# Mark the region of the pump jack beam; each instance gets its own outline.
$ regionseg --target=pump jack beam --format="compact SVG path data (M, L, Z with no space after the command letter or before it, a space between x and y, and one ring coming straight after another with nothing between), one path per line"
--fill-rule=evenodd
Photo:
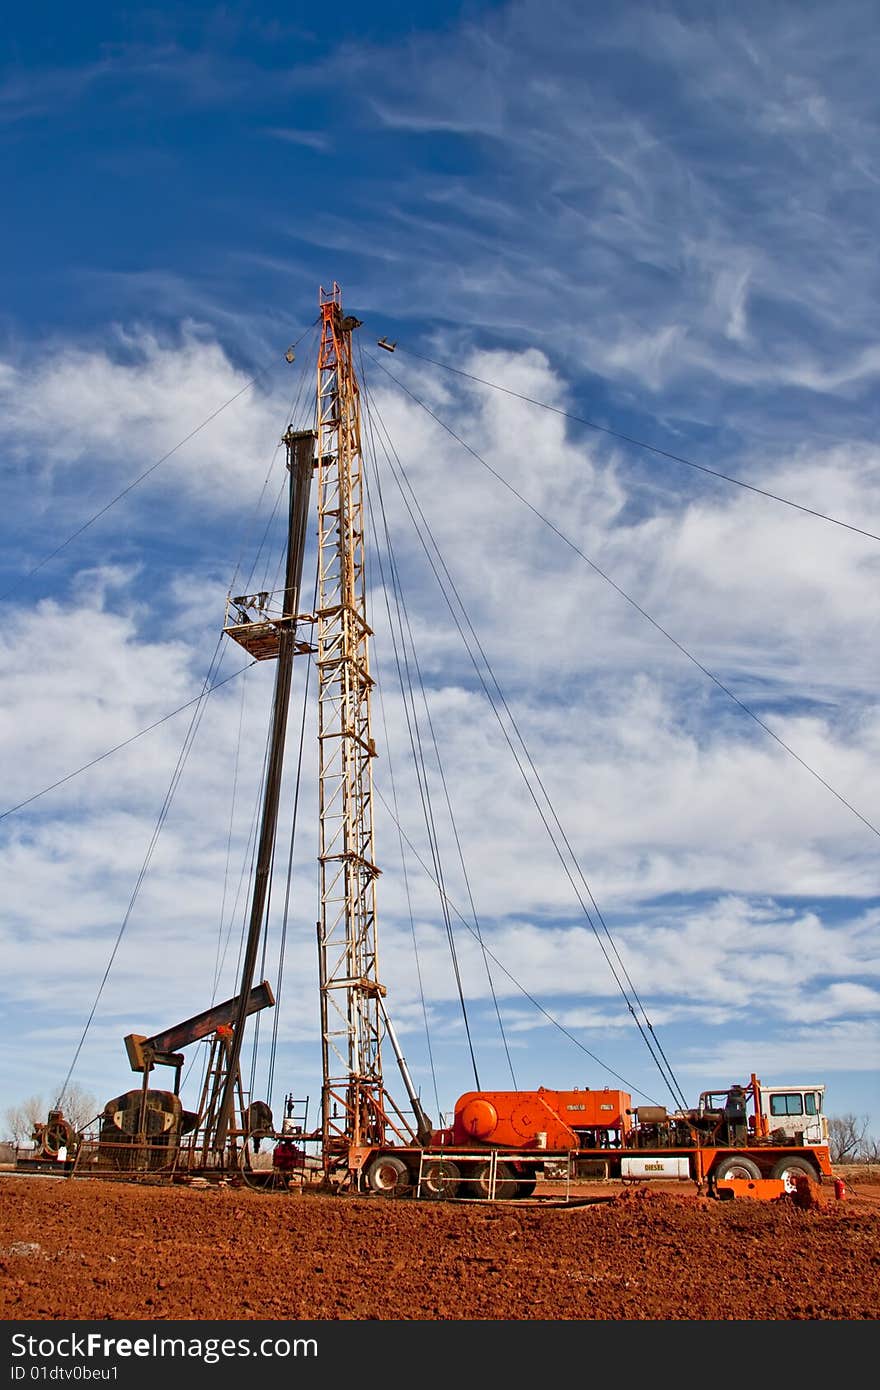
M175 1050L206 1037L221 1027L235 1023L240 1011L240 995L214 1006L164 1031L149 1037L133 1034L127 1036L124 1040L132 1071L143 1072L149 1070L156 1064L179 1065L179 1055ZM246 1010L248 1016L265 1008L274 1006L275 1000L269 981L264 981L251 989Z

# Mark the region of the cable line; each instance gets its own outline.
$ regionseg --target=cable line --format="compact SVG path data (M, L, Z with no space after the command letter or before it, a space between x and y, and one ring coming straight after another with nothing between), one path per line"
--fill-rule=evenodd
M516 978L487 946L485 950L501 971L522 994L544 1017L577 1047L622 1084L629 1092L641 1095L653 1103L658 1103L643 1091L618 1073L600 1058L588 1049L583 1042L565 1028ZM424 862L396 819L392 810L378 786L375 786L376 793L388 813L397 826L398 830L426 874L435 884L439 892L443 891L429 868ZM472 926L451 900L447 900L449 906L465 927L473 935L477 935Z
M241 748L243 738L245 703L247 683L243 682L241 688L238 725L233 765L232 784L230 799L230 810L226 846L223 883L219 915L217 943L214 967L214 981L210 1001L211 1008L216 1001L216 993L223 957L223 931L230 872L232 845L238 787Z
M247 390L269 370L268 366L225 402L163 456L157 460L72 533L59 545L45 556L0 597L6 599L67 547L167 460Z
M306 666L303 687L303 699L295 780L281 931L279 947L272 1034L267 1082L267 1100L271 1109L280 1016L280 1004L282 995L293 871L294 853L301 788L303 759L305 744L305 732L310 691L309 686L314 654L310 651L306 656ZM319 579L316 557L316 571L311 612L315 614L318 604Z
M511 726L572 862L575 872L592 903L613 953L621 965L627 985L623 983L605 945L545 814L472 649L444 585L389 455L389 464L415 529L488 701L571 886L636 1026L677 1104L684 1104L682 1091L658 1042L644 1007L622 962L607 925L601 913L534 763L484 650L425 517L402 463L394 450L383 423L383 430L416 508L423 527L429 538L476 647L494 685ZM642 1020L637 1016L632 997L641 1008Z
M246 592L269 588L268 573L271 562L268 543L271 530L288 489L288 477L286 466L282 471L281 483L271 512L256 550L253 555L248 576L244 583ZM300 372L298 383L286 417L284 435L292 426L293 420L301 409L303 393L305 389L307 375L304 365ZM252 524L243 544L243 550L253 532L253 524L267 490L282 442L278 440L252 519ZM278 591L279 576L284 563L284 546L282 542L276 560L276 577L272 589ZM254 578L265 546L266 552L263 582L255 586ZM237 575L241 566L240 559L234 574ZM312 412L314 425L315 407Z
M0 598L0 602L9 597L88 529L203 429L277 365L277 358L273 359L233 395L210 414L198 425L162 456L158 459L73 532L60 544L23 575ZM297 346L314 325L310 325L292 346Z
M391 792L398 832L398 844L403 885L407 908L427 1052L437 1113L441 1113L436 1069L430 1031L421 960L418 943L407 862L399 820L399 809L393 757L384 697L383 682L377 681L377 688ZM392 635L392 645L397 661L397 651L394 645L394 636L387 590L382 576L382 585L389 631ZM374 537L376 530L372 514L372 504L369 489L364 488ZM368 429L372 434L372 424L367 416ZM380 554L377 544L375 553Z
M404 653L408 644L412 657L447 809L478 940L482 943L482 934L446 776L431 715L409 615L403 593L399 569L393 547L380 477L374 462L377 491L399 623ZM514 1089L517 1085L512 1059L488 959L484 953L483 957L489 988ZM377 543L376 551L389 619L389 630L394 633L388 601L380 548ZM375 408L365 388L363 395L371 438L373 434L371 413ZM377 531L372 511L372 500L368 490L367 499L375 535ZM381 415L376 411L380 427L387 434ZM387 450L383 444L383 450L391 467ZM365 374L362 369L362 381L366 388Z
M397 828L403 886L412 943L419 997L425 1036L427 1053L437 1113L441 1113L437 1076L429 1025L421 958L418 945L407 861L404 851L404 839L400 829L398 797L391 753L391 745L382 684L377 682L377 688L392 798Z
M184 710L199 702L212 692L236 678L257 662L253 661L214 684L189 701L167 714L121 743L107 750L86 764L13 806L0 813L0 821L81 774L113 754L128 746L151 731L173 718Z
M422 401L380 363L377 363L389 377L524 505L586 563L648 622L725 694L734 703L876 836L880 837L880 830L773 730L680 642L623 589L563 532L484 459Z
M397 789L382 680L376 682L395 821L398 832L398 844L404 893L406 900L429 1068L437 1115L441 1113L437 1076L430 1030L421 959L416 929L407 860L404 850L404 838L400 827ZM390 634L405 713L409 715L405 689L401 677L399 656L382 562L381 549L374 515L368 472L364 468L364 490L374 545L369 557L376 555L387 620L387 630ZM363 355L361 351L361 380L364 408L364 418L372 452L373 468L378 480L375 439L363 368ZM454 970L456 970L454 938L451 942ZM441 909L447 921L444 902L441 894ZM395 602L399 612L399 603L395 592ZM467 1033L467 1018L465 1013L465 1028Z
M413 760L428 839L438 881L443 884L442 862L416 706L401 613L401 597L393 573L391 585L394 594L400 638L399 648L388 601L388 588L382 571L382 582L389 622L389 626ZM452 925L446 906L445 894L441 889L441 908L443 912L452 965L474 1074L475 1089L481 1089ZM366 493L368 510L372 516L372 503L368 489ZM377 550L377 557L381 572L381 552ZM367 416L368 432L372 426Z
M405 353L455 374L556 414L614 438L722 480L816 518L876 541L880 541L880 535L752 484L641 440L521 393L404 347Z
M196 702L196 706L187 731L138 876L90 1011L64 1081L55 1104L56 1109L60 1108L110 973L170 809L171 804L208 701L208 697L216 685L209 685L221 649L222 633L217 642L203 685L202 691Z

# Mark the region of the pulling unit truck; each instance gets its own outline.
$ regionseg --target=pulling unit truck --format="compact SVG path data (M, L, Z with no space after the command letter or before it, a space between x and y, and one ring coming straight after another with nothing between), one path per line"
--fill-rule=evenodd
M764 1086L753 1073L748 1084L702 1092L696 1108L671 1112L661 1105L633 1106L628 1092L606 1089L469 1092L458 1098L451 1126L433 1131L426 1145L397 1145L361 1151L350 1156L361 1186L387 1196L523 1198L532 1194L541 1175L564 1172L567 1176L639 1180L689 1180L711 1195L731 1194L738 1184L775 1180L766 1195L792 1188L800 1176L816 1182L832 1176L823 1084Z

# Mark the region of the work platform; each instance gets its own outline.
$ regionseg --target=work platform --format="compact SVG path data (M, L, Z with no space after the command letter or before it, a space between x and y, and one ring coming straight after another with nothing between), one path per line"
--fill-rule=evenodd
M257 594L228 597L224 632L247 651L257 661L276 658L279 652L281 635L286 629L296 631L298 625L314 623L314 615L284 613L282 609L272 612L272 594L265 591ZM301 639L293 641L294 654L308 654L316 650L309 642Z

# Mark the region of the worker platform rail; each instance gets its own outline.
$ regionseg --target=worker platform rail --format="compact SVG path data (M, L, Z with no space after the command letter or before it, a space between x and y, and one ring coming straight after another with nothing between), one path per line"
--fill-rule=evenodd
M416 1197L461 1202L507 1201L511 1199L562 1202L571 1202L576 1194L575 1180L579 1175L578 1165L563 1155L559 1161L548 1161L546 1153L525 1156L522 1151L491 1150L475 1162L473 1150L444 1149L424 1150L420 1153L413 1193ZM596 1178L608 1178L607 1165L603 1165L603 1171L590 1175Z
M75 1153L52 1159L25 1154L17 1155L16 1170L22 1172L36 1172L71 1178L93 1178L112 1181L163 1183L202 1183L230 1182L262 1189L291 1184L305 1185L314 1180L316 1161L305 1157L295 1170L281 1174L273 1167L271 1153L255 1153L243 1135L229 1146L221 1157L198 1143L170 1142L167 1136L109 1138L87 1132L82 1136Z

